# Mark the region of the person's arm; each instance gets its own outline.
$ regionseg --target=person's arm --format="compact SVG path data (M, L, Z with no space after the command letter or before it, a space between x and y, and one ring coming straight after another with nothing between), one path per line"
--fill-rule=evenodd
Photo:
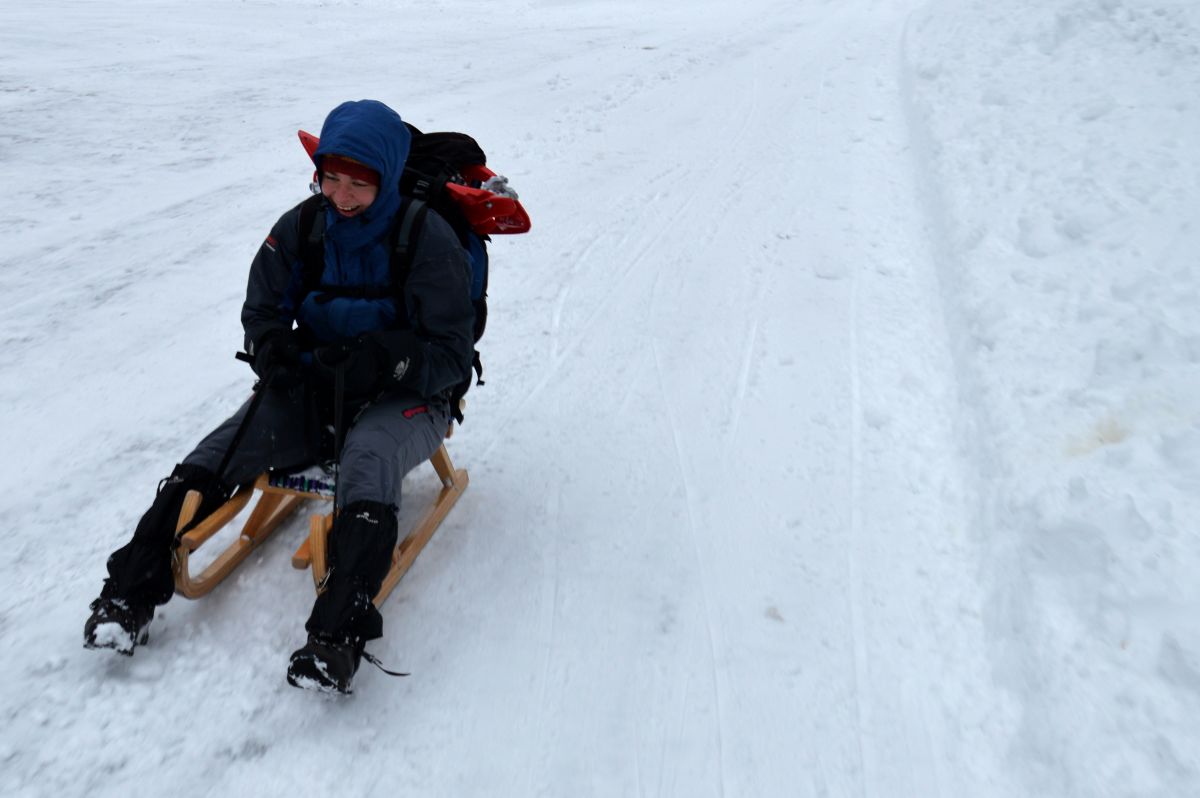
M466 254L450 226L434 212L429 212L425 218L405 287L405 297L411 329L386 331L372 335L386 353L385 381L427 397L431 397L460 383L470 375L474 349L474 311L470 296L470 269Z
M288 332L292 330L296 309L290 293L298 282L300 273L298 249L299 237L299 212L297 207L284 214L277 222L259 249L250 267L245 301L241 313L247 353L253 356L268 334L274 331Z

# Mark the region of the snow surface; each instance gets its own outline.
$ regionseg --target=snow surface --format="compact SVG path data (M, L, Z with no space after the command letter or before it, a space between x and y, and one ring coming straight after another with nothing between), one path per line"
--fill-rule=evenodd
M743 2L265 0L47 0L0 5L0 156L11 201L0 223L2 470L7 545L0 549L0 795L137 795L708 796L1200 796L1200 464L1200 6L1192 0L750 0ZM486 387L476 391L450 453L472 479L467 493L385 607L386 634L371 650L407 680L363 667L351 699L328 701L285 685L284 671L313 597L309 576L288 566L306 519L288 524L207 599L170 602L133 658L82 649L82 627L108 552L125 541L162 476L248 393L252 375L232 358L247 264L272 222L303 196L310 174L294 131L315 129L338 101L379 97L422 128L472 131L522 196L535 231L494 242ZM432 477L420 471L408 483L416 506Z
M135 638L118 623L114 622L109 622L96 625L93 636L96 645L101 648L110 648L120 653L132 653L135 649Z

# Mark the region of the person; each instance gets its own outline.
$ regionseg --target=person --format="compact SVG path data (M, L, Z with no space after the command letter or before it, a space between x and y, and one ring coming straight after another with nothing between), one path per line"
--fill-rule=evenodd
M391 231L403 203L398 187L412 136L397 112L375 100L344 102L327 115L314 156L322 199L324 269L318 286L304 285L299 205L283 214L252 261L242 313L246 351L259 378L260 401L235 448L231 448L251 401L204 438L159 486L154 501L137 524L131 539L107 559L108 575L85 626L85 646L129 653L146 642L154 610L173 595L172 551L180 509L188 490L201 492L198 521L223 504L235 487L268 470L293 470L327 460L340 383L347 427L340 456L335 514L329 541L330 574L306 621L307 643L290 656L287 677L291 685L348 692L366 642L382 636L382 619L372 601L389 569L398 534L397 516L402 477L438 450L451 418L448 395L471 374L474 317L467 257L450 225L430 209L420 229L401 297L391 279ZM228 467L217 473L228 451Z

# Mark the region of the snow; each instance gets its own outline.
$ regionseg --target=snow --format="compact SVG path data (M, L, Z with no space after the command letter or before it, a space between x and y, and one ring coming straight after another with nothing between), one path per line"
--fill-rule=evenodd
M94 639L97 646L103 648L110 648L124 654L132 654L134 647L134 637L122 628L120 624L113 622L97 624L94 633Z
M1188 0L884 0L633 3L612 0L484 2L52 0L0 6L0 158L12 199L0 226L2 464L7 545L0 550L0 793L7 796L293 794L1067 797L1200 795L1200 537L1200 228L1200 7ZM466 424L447 445L471 486L385 606L385 636L369 649L407 680L361 668L352 697L327 701L283 680L313 597L309 574L288 567L308 520L290 521L206 599L168 603L133 657L82 649L82 627L110 551L125 541L170 467L247 396L252 375L234 359L247 263L277 216L304 196L311 173L294 131L315 130L335 103L363 96L385 100L421 128L471 131L532 213L532 234L494 241L485 387L471 391ZM436 485L425 469L407 482L409 516Z

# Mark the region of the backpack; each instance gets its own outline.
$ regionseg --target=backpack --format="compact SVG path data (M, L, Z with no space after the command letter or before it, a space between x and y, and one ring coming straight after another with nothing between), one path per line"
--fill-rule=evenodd
M486 328L489 259L486 247L491 234L521 234L531 229L530 219L505 179L486 167L486 153L470 135L453 132L424 133L406 122L413 139L400 181L401 205L391 232L390 285L387 294L398 298L403 308L403 290L427 210L433 209L452 227L467 256L471 274L471 300L475 313L474 340L477 345ZM315 193L301 205L299 223L301 247L303 293L319 290L324 267L324 215L318 212L324 200L319 187L319 174L315 173L310 189ZM470 376L452 390L449 403L456 422L463 423L462 401L472 382ZM319 143L318 138L302 130L297 133L311 159ZM478 385L484 385L480 352L475 348L472 365Z

